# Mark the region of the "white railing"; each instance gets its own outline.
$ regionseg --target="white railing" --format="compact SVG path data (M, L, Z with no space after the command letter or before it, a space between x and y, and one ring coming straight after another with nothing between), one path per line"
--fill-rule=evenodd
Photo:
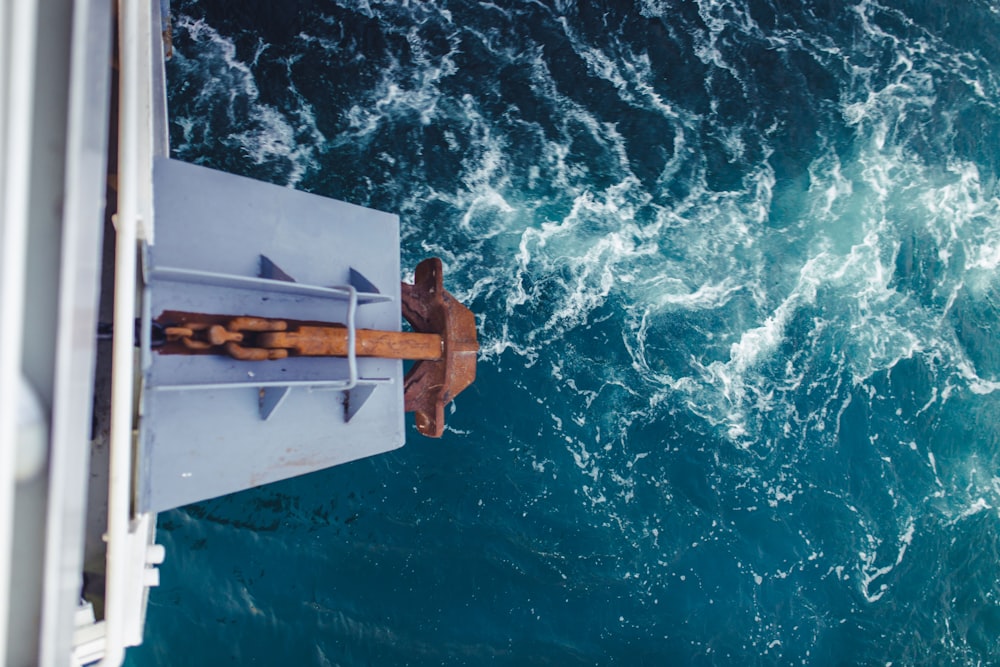
M105 652L101 664L117 667L123 662L125 646L141 643L145 586L155 583L156 570L148 571L147 545L156 519L150 515L132 516L133 444L135 405L135 356L133 332L136 314L138 238L151 236L152 122L152 76L150 44L159 43L160 36L152 34L151 0L119 0L119 111L118 206L116 218L114 325L115 334L112 344L112 367L109 484L105 604Z

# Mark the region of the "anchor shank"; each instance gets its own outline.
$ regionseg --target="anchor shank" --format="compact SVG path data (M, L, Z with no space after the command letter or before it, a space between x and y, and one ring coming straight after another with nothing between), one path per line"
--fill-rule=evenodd
M443 353L443 343L441 335L430 333L415 333L360 329L356 331L355 347L357 356L418 360L439 360ZM265 332L257 334L257 345L263 348L288 350L294 356L348 356L348 332L344 327L300 326L293 331Z

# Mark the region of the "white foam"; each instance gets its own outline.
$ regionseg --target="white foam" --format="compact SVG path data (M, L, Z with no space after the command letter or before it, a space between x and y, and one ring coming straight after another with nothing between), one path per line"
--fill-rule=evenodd
M882 541L870 533L867 537L868 542L873 547L869 553L862 552L858 555L861 561L860 570L861 575L860 582L862 594L869 603L874 603L881 599L889 589L889 584L880 582L876 590L871 587L878 580L891 573L895 567L901 564L909 547L912 543L915 527L915 521L913 517L908 517L905 522L904 530L897 538L897 553L893 563L879 567L875 564L878 558L878 551Z
M993 506L988 503L984 498L980 497L970 503L968 507L964 508L956 517L948 521L946 525L951 526L957 523L957 522L979 514L984 511L992 510Z

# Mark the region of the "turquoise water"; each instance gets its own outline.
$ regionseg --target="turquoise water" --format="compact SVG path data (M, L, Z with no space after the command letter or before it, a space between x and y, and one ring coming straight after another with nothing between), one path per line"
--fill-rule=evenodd
M982 0L799 2L744 0L613 2L287 2L205 0L174 3L175 56L167 68L174 157L401 214L404 271L431 254L443 257L448 288L477 313L482 345L478 381L453 404L440 442L411 433L398 452L160 515L160 540L168 549L160 586L151 593L145 644L129 653L129 664L462 665L1000 665L1000 316L1000 5Z

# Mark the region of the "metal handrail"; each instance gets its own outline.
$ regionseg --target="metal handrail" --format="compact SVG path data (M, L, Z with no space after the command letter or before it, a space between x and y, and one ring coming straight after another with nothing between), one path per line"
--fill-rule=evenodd
M345 286L349 293L349 298L347 316L348 344L348 356L349 380L343 388L344 391L350 390L356 386L358 382L358 374L356 352L356 324L355 319L358 301L356 289L352 286Z
M350 299L352 292L356 294L355 299L358 303L388 302L392 300L391 295L374 292L360 292L350 285L323 286L268 278L247 276L173 267L158 266L149 270L149 280L181 282L202 285L208 284L239 289L262 290L270 292L305 295L321 298L333 298Z
M131 333L135 317L137 246L139 219L140 138L142 109L140 96L145 88L140 64L143 45L143 9L148 3L119 0L119 160L118 165L119 187L116 235L113 321L116 333L112 343L112 376L109 445L109 481L105 605L105 654L100 664L118 667L124 660L126 600L128 587L131 503L134 369L134 343Z

